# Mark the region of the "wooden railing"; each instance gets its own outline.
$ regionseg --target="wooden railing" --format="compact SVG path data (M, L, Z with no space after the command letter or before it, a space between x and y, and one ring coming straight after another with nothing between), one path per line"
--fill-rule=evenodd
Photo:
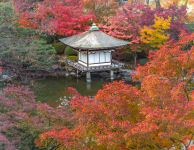
M83 65L78 63L79 62L72 61L68 59L66 59L66 64L70 66L83 72L90 72L103 71L115 69L118 69L123 68L124 64L117 61L113 60L111 65L97 66L88 67L84 66Z

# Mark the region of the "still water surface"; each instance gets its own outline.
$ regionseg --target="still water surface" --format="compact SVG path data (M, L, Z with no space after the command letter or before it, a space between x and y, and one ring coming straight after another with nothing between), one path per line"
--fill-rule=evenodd
M103 85L108 83L112 82L111 80L99 77L92 77L92 81L91 83L87 83L85 80L85 77L77 79L78 78L72 77L67 77L63 78L50 78L42 80L33 80L28 83L27 82L27 86L30 86L31 89L34 93L37 101L45 102L54 107L57 107L60 103L60 99L66 97L64 96L68 96L68 93L67 88L70 87L74 88L83 96L92 96L96 95L97 91L100 89L102 89ZM2 85L4 86L0 86L0 93L2 92L2 88L6 86L6 84ZM136 84L131 82L126 82L126 83L131 84Z
M92 78L92 81L89 85L85 80L85 78L82 78L78 79L74 77L65 77L67 78L51 79L39 80L33 81L32 85L31 83L32 88L31 88L34 92L37 100L41 101L42 102L46 102L52 106L56 106L59 104L58 100L63 97L68 95L67 90L68 87L72 87L76 89L82 96L94 96L97 92L98 90L102 88L105 83L111 82L110 80L106 80L101 78Z

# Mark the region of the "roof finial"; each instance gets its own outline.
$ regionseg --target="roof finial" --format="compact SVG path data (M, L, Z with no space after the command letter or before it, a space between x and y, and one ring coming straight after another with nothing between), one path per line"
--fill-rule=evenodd
M98 31L99 29L99 28L94 22L90 28L90 31Z

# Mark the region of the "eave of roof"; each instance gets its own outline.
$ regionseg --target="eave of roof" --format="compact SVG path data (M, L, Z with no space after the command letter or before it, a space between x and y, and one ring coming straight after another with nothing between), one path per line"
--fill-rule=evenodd
M80 34L65 38L61 39L60 40L60 41L69 46L73 48L74 49L81 51L85 51L87 50L92 51L105 50L114 49L119 47L124 46L129 44L129 42L112 37L108 35L103 32L98 30L97 31L93 31L89 30L91 31L87 31Z

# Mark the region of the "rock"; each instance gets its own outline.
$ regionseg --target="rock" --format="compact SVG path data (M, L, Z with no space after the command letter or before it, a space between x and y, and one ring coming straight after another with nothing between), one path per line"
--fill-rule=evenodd
M70 73L73 69L75 69L69 66L66 68Z
M58 70L60 67L57 65L53 65L52 68L52 70Z
M118 75L118 77L125 79L123 80L131 81L132 79L132 78L131 74L136 73L138 72L134 70L122 69Z
M8 75L2 75L2 78L6 80L10 78L9 77Z
M63 61L64 62L60 62L61 67L65 67L66 65L67 64Z
M68 77L69 75L68 71L67 73L66 71L65 76Z
M76 73L74 72L70 72L71 77L72 76L76 76Z
M110 71L109 73L107 72L99 72L99 76L103 78L110 78Z
M131 72L123 71L122 73L121 71L119 75L122 77L127 77L131 75Z

